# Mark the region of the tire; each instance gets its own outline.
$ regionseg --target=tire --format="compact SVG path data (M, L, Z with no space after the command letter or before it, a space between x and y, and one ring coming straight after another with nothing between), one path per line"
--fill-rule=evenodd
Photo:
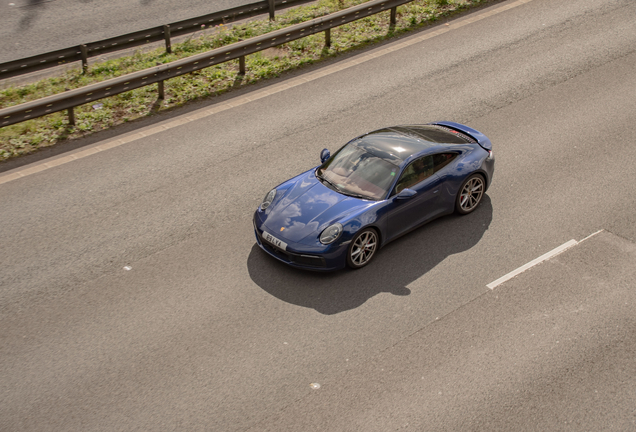
M460 188L456 198L455 207L456 212L462 215L468 214L474 211L480 203L483 197L485 189L485 181L483 176L479 174L473 174L467 178Z
M365 228L356 234L352 240L347 251L347 263L350 268L357 269L364 267L371 261L378 249L379 245L379 237L376 231L371 228Z

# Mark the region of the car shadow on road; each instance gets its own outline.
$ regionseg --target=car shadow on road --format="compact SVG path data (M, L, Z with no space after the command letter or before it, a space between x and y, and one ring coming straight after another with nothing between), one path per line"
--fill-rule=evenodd
M480 205L472 214L465 216L451 215L440 218L419 228L382 248L369 266L358 270L347 269L330 273L322 273L299 270L288 266L267 255L255 243L250 253L247 262L248 271L252 280L266 292L285 302L313 309L322 314L330 315L357 308L375 295L386 292L396 295L409 295L411 291L406 286L428 272L449 256L470 249L478 243L491 223L493 211L490 198L486 195Z

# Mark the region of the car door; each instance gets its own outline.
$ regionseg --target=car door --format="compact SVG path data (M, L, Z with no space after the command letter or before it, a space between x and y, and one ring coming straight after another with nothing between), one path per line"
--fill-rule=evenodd
M404 169L389 199L388 224L388 241L433 218L443 211L438 204L441 179L434 172L433 156L425 156L415 160ZM405 187L417 192L414 196L403 200L397 196Z
M454 152L446 152L433 155L434 173L439 177L441 182L439 203L440 209L445 209L444 212L449 213L454 211L457 189L462 181L460 177L454 176L455 173L452 167L458 157L458 153Z

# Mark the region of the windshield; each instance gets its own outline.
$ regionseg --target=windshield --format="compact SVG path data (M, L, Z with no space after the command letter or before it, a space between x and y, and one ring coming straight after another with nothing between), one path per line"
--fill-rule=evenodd
M367 152L352 142L342 148L331 158L318 168L317 173L318 178L343 194L367 199L378 200L383 199L387 194L397 174L398 166Z

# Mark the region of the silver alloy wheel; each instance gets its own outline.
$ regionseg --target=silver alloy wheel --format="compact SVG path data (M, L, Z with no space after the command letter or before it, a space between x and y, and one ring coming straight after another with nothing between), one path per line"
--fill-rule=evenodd
M357 268L364 266L371 260L377 248L378 239L375 231L371 229L367 229L356 237L350 250L350 262Z
M466 214L474 210L481 200L484 192L484 181L482 177L478 175L475 175L468 180L464 185L460 193L458 204L462 213Z

